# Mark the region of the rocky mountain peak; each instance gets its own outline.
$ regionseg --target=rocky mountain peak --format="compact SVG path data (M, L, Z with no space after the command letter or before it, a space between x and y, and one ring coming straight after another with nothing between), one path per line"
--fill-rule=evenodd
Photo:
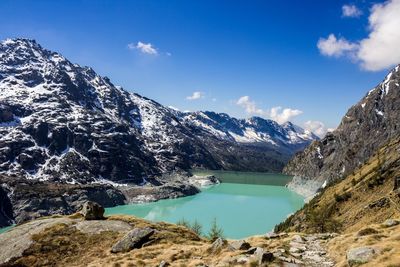
M354 170L361 165L376 152L376 150L396 138L400 135L400 127L397 125L400 120L400 67L399 65L390 71L386 77L381 83L371 90L356 104L349 109L336 130L328 134L321 140L313 143L303 152L295 156L287 165L284 170L286 173L295 175L316 181L321 184L325 181L329 181L339 179L348 175Z

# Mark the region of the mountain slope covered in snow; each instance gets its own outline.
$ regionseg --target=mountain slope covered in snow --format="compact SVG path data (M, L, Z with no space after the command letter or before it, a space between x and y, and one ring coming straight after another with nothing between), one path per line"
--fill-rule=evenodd
M255 117L245 120L236 119L224 114L205 112L183 113L168 108L152 100L130 92L112 84L108 78L99 76L90 68L71 63L60 54L46 50L33 40L21 39L8 39L0 43L0 173L11 175L16 174L32 179L62 181L70 183L110 182L141 184L145 181L157 183L156 178L165 173L200 168L265 171L280 171L293 153L303 148L317 137L290 123L280 125L273 121Z

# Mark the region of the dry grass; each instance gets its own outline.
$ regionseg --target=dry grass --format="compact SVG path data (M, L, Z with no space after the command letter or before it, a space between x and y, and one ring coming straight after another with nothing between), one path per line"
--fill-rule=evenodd
M400 266L400 225L388 228L383 227L377 224L368 226L368 229L374 229L376 233L368 234L370 235L360 236L356 233L348 233L337 237L328 242L328 247L329 255L337 262L337 266L341 267L347 266L346 256L346 252L351 248L366 246L370 246L376 249L378 253L376 257L368 263L362 266L369 266L378 267L376 266L389 267Z
M286 222L282 226L280 230L293 231L318 232L321 231L312 219L314 214L324 215L324 221L328 222L337 223L336 231L342 231L346 233L357 231L372 223L381 223L387 219L400 217L400 197L393 192L394 182L394 177L400 177L400 139L383 147L373 156L358 169L344 179L325 189L322 194L313 200L302 210L298 212Z

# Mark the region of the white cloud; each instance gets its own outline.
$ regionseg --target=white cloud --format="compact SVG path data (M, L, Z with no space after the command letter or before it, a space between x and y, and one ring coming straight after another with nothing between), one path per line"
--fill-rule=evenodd
M265 110L258 108L255 102L251 100L249 96L241 96L235 103L245 109L246 113L270 118L281 124L285 122L290 120L290 119L303 113L301 110L287 108L283 108L279 106L278 107L274 107L269 110Z
M264 115L265 112L261 109L257 108L256 104L254 101L250 100L250 97L248 96L242 96L237 100L236 104L240 106L245 109L245 111L249 114L253 114Z
M283 109L282 107L278 106L279 107L274 107L270 109L269 113L269 117L277 122L281 124L283 123L291 120L291 118L295 117L303 113L301 110L295 109L285 108Z
M140 51L140 52L144 54L157 55L158 53L157 49L150 43L147 43L147 44L140 41L136 44L132 43L128 44L128 49L132 50L136 49Z
M199 91L195 91L191 96L187 96L186 99L191 101L193 100L197 100L203 98L204 98L204 93Z
M358 6L352 5L343 5L342 8L342 16L345 17L358 17L362 15L362 11L361 10L356 7Z
M357 42L350 42L343 38L338 39L331 33L327 39L321 38L317 45L322 54L328 56L348 56L360 64L363 69L371 71L377 71L386 69L400 63L400 32L399 28L400 22L400 0L389 0L384 3L373 5L369 19L369 36Z
M359 45L350 42L343 38L339 38L338 40L334 34L330 34L327 38L320 38L317 44L317 46L319 49L321 54L328 56L335 56L337 57L342 55L345 53L353 51L357 49Z
M212 101L215 102L218 100L216 98L212 98Z
M333 128L329 128L327 129L323 122L317 121L313 121L309 120L304 123L304 129L312 132L321 138L325 136L327 132L330 132L334 130Z
M362 67L367 70L374 71L385 69L396 64L400 63L400 0L390 0L382 4L376 4L372 7L371 14L369 18L369 27L371 32L367 38L360 41L360 48L357 55L361 62Z

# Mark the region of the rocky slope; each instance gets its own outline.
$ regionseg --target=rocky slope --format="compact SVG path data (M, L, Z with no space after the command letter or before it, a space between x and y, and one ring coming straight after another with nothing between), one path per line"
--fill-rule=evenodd
M361 230L365 226L372 223L380 224L389 219L400 218L400 137L377 150L375 154L371 157L359 168L355 169L345 178L329 185L299 211L290 217L284 222L276 227L276 230L291 231L313 232L338 231L347 233Z
M108 78L99 76L90 68L71 63L60 54L46 50L34 41L23 39L9 39L0 43L0 172L4 174L17 174L32 179L59 181L71 183L83 183L109 181L120 183L141 184L145 181L154 184L163 183L158 179L164 173L195 168L279 171L294 152L306 146L316 137L312 134L290 124L280 125L272 121L259 118L254 118L247 120L237 120L226 115L209 112L183 113L165 107L156 102L113 85Z
M213 242L186 227L161 222L155 223L129 216L112 216L103 219L97 218L86 221L80 213L69 216L55 216L32 221L18 226L0 235L0 266L211 266L311 266L320 267L358 265L363 263L367 266L396 266L400 264L398 240L400 233L400 222L395 220L381 224L368 224L368 231L350 232L346 234L307 234L294 232L250 237L245 240L226 240L219 237Z
M302 178L296 178L292 184L294 189L298 189L302 187L310 187L310 191L314 191L325 182L333 181L348 176L355 169L359 167L376 152L379 148L400 135L400 128L398 124L400 120L400 66L396 66L386 77L383 82L373 89L358 103L350 108L335 131L329 133L321 140L314 142L302 152L298 153L284 168L284 173L295 175Z

